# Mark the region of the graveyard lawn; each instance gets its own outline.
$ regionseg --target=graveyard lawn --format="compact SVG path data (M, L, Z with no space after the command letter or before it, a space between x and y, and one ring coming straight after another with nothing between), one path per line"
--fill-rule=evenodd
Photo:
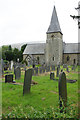
M66 72L65 68L64 71L66 74L67 79L77 80L77 82L75 83L67 83L67 93L68 107L66 109L66 113L60 113L59 106L59 101L58 84L58 77L55 77L56 80L50 80L50 73L44 74L37 76L33 76L32 79L33 80L39 84L33 85L31 85L31 87L30 94L24 95L23 97L23 88L24 76L24 72L25 71L21 72L21 78L20 80L16 80L16 84L8 83L4 83L4 79L3 77L2 88L2 112L3 118L52 118L50 117L59 118L72 118L77 117L78 113L78 69L77 67L76 71ZM54 72L55 74L55 71Z

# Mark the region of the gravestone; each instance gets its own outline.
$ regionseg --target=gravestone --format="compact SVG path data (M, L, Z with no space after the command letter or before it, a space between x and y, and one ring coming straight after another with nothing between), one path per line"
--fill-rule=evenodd
M57 67L57 70L56 77L59 77L59 67Z
M43 73L45 73L45 67L41 68L43 69Z
M52 72L53 71L55 71L55 66L53 64L51 67Z
M39 67L39 72L41 75L42 71L42 67Z
M17 66L14 71L15 75L15 79L20 79L21 75L21 71L20 67Z
M69 72L69 68L67 66L66 71Z
M63 64L63 68L67 68L67 65L65 64Z
M57 67L60 69L60 65L59 63Z
M50 74L50 80L54 80L54 73L52 71Z
M49 72L50 70L50 66L47 66L46 68L46 72Z
M38 75L38 67L35 67L35 75Z
M13 74L9 74L11 75L5 75L5 83L8 82L13 82Z
M32 74L33 70L31 69L27 69L29 70L25 70L24 82L23 89L23 95L29 93L30 93L31 83L32 78Z
M11 71L13 67L13 61L11 61Z
M64 72L62 72L59 77L59 83L58 83L58 87L59 87L59 102L60 102L60 108L62 107L62 109L60 110L60 112L63 112L64 107L66 107L66 103L67 103L67 85L66 85L66 76ZM62 104L62 103L64 103ZM65 106L63 107L63 106Z
M72 71L73 69L75 72L75 68L76 68L74 64L72 67Z

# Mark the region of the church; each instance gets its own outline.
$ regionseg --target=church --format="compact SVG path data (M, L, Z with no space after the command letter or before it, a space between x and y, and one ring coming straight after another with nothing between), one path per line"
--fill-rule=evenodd
M23 53L23 59L27 61L29 65L30 64L41 64L52 65L56 65L60 64L60 65L64 64L71 65L75 64L76 65L80 64L80 60L78 56L80 56L80 52L78 48L79 44L80 43L67 43L63 42L63 34L61 30L57 14L55 6L54 7L52 14L51 21L48 29L46 33L46 43L40 43L28 44L25 49Z

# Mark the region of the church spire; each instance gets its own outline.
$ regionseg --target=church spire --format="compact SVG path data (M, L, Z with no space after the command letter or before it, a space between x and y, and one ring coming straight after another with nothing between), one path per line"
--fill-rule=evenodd
M51 20L49 27L47 31L47 33L51 33L60 32L62 34L59 23L56 10L55 5L54 7L52 15Z

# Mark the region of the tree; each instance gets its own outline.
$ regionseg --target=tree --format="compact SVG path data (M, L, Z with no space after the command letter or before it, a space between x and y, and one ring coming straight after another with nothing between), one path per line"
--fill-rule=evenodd
M17 62L17 58L19 58L19 50L16 48L14 48L13 53L13 57L14 55L13 59L16 63Z
M25 45L21 46L21 50L23 54L25 47L26 49L27 44L23 44Z
M6 60L5 52L8 50L9 50L9 46L2 46L2 59L5 60Z
M9 50L12 51L12 48L10 44L9 46Z
M5 52L6 60L8 60L9 62L14 59L13 58L13 56L14 58L13 53L11 50L9 50Z

